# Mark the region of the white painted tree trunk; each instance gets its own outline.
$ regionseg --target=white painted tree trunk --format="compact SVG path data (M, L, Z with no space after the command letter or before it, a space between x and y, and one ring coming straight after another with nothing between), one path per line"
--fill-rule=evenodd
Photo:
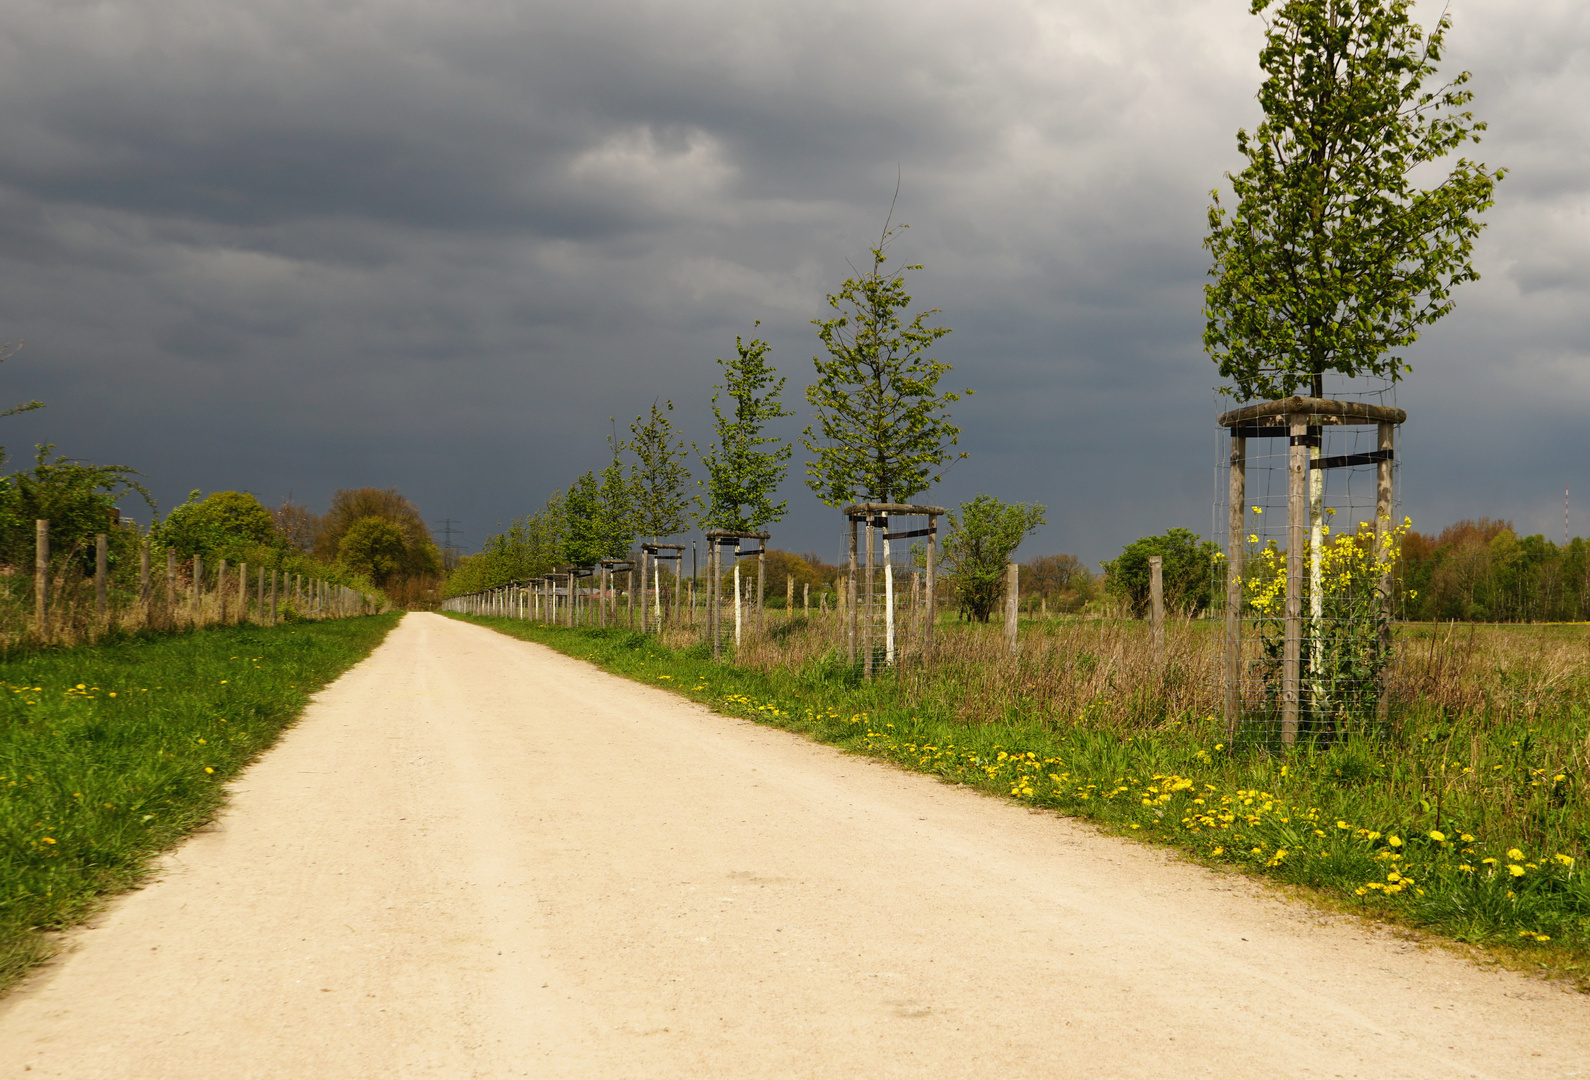
M1309 606L1309 663L1312 702L1317 708L1325 703L1325 688L1323 682L1324 663L1322 653L1322 645L1324 640L1322 570L1325 517L1323 499L1324 471L1316 465L1322 453L1322 445L1310 447L1311 467L1309 471L1309 505L1310 527L1309 574L1310 601Z
M883 541L883 564L885 579L884 585L885 599L886 661L891 667L895 664L896 649L894 587L892 571L890 542L887 537L886 525Z

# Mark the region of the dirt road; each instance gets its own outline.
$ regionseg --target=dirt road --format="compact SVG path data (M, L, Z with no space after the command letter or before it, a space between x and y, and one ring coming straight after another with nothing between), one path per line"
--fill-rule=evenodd
M375 654L322 694L296 728L237 784L232 809L170 858L157 883L116 903L64 958L0 1005L0 1075L68 1079L535 1077L539 1078L1230 1077L1590 1077L1590 999L1463 961L1271 898L1257 887L1082 828L710 712L542 649L434 615L410 615Z

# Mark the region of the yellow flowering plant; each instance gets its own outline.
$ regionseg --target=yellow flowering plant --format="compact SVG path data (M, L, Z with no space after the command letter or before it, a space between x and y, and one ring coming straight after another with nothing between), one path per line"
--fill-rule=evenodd
M1388 610L1381 582L1394 579L1402 543L1412 521L1406 518L1396 527L1386 520L1380 530L1365 522L1354 532L1331 537L1328 525L1321 550L1317 615L1309 572L1301 576L1303 623L1300 671L1300 713L1316 733L1345 731L1353 722L1372 718L1379 709L1383 673L1392 659ZM1255 664L1269 711L1279 711L1286 630L1287 553L1272 539L1249 555L1243 595L1257 626L1262 653Z

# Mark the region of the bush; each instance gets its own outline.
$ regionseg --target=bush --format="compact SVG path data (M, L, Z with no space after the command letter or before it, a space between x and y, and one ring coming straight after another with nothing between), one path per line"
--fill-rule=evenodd
M1215 562L1219 552L1215 543L1201 542L1191 530L1173 527L1166 534L1141 538L1128 545L1116 560L1104 564L1107 577L1106 591L1125 602L1134 616L1141 618L1147 614L1150 601L1150 557L1157 555L1163 559L1162 571L1165 603L1169 610L1198 614L1210 605L1213 593Z

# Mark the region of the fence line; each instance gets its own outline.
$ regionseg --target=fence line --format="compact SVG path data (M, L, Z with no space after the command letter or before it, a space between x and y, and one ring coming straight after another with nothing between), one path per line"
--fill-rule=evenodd
M109 630L174 629L226 624L274 625L290 618L333 619L380 612L385 606L377 598L347 586L258 566L219 559L212 570L199 555L179 562L175 550L167 548L163 574L154 571L148 539L140 542L135 587L130 574L114 575L110 569L109 533L96 535L92 575L77 561L77 549L51 556L49 520L40 518L36 521L31 616L19 616L14 603L0 613L0 645L23 641L44 644L74 644L94 640ZM291 610L284 610L277 600L284 594ZM6 572L15 579L15 568Z

